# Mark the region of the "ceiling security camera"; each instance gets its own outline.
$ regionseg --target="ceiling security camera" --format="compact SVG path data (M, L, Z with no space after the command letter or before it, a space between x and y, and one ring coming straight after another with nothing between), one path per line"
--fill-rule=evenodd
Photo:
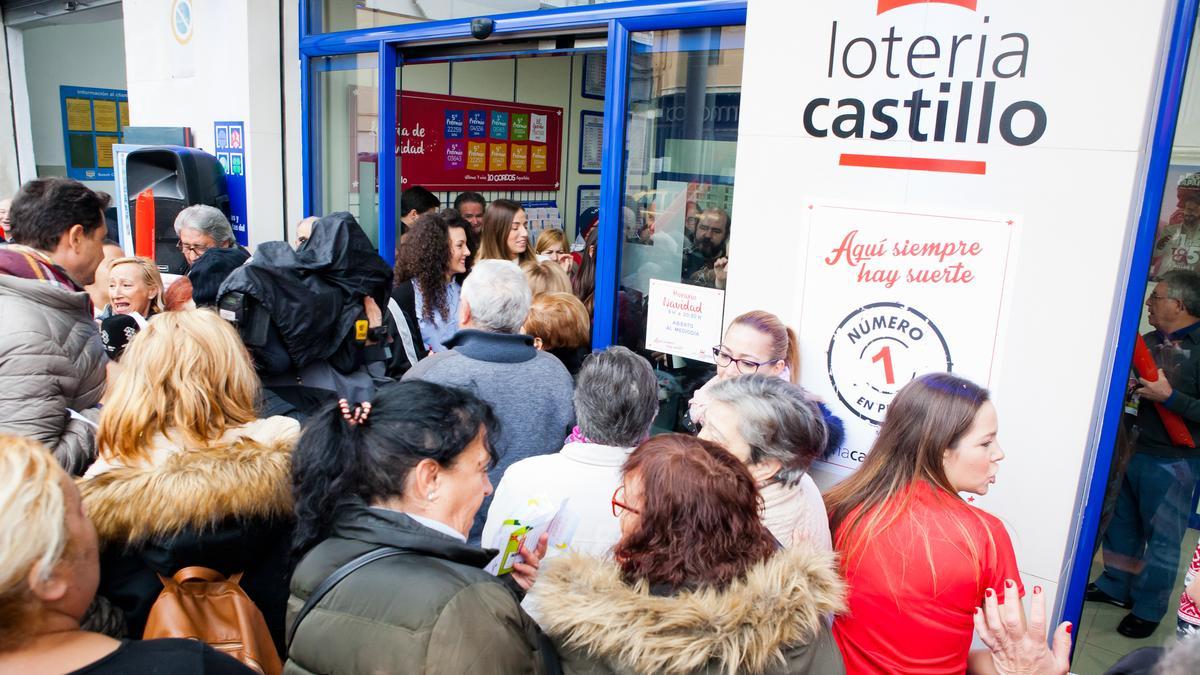
M471 20L471 33L474 38L481 40L487 39L492 33L494 29L494 21L490 18L476 18Z

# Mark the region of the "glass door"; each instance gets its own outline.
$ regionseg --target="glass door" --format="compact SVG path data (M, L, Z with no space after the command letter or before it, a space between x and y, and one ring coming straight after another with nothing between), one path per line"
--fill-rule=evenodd
M715 375L712 349L720 340L725 289L731 272L727 264L735 218L732 207L742 74L744 25L629 32L625 81L624 144L618 175L604 177L620 181L617 234L606 241L619 252L616 279L615 342L641 353L654 364L659 377L662 406L654 428L659 432L688 428L685 411L694 391Z

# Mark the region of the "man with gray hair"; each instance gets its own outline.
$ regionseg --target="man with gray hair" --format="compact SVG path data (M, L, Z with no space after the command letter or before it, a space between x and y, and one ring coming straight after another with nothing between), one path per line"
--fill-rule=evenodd
M1112 519L1103 535L1104 573L1087 589L1086 600L1111 604L1130 610L1116 629L1122 636L1138 639L1151 636L1167 611L1179 569L1181 543L1187 531L1193 491L1200 473L1200 405L1200 275L1190 270L1175 270L1163 273L1146 301L1148 322L1157 329L1142 336L1159 368L1155 381L1139 378L1136 450L1125 470ZM1164 419L1181 419L1187 439L1171 434Z
M510 465L524 458L552 453L559 449L574 420L571 376L558 359L535 348L532 337L518 333L529 311L532 296L523 272L513 262L496 260L478 261L461 287L458 322L460 330L445 343L449 349L417 362L402 379L417 379L469 389L490 404L501 424L500 437L490 439L502 458L489 472L489 479L495 485ZM470 538L471 543L479 543L489 501L485 501L477 514Z
M182 253L189 267L208 250L214 248L234 248L237 243L230 223L222 211L209 205L197 204L183 209L177 216L174 223L174 228L179 239L177 246Z
M483 531L483 545L490 546L505 520L513 517L519 508L534 494L544 497L556 504L568 498L567 508L579 521L570 546L572 551L599 556L606 555L620 537L619 521L612 516L611 501L622 481L621 468L633 449L647 438L659 406L657 381L649 362L625 347L615 346L587 357L578 375L574 395L575 412L578 423L558 453L526 458L510 466L497 486Z

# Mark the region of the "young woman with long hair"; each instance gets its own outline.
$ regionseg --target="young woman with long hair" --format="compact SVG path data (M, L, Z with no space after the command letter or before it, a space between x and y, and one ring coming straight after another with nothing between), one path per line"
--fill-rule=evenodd
M430 351L437 352L446 350L444 344L458 329L458 308L461 286L456 277L467 272L467 264L472 252L468 246L467 223L456 216L449 221L439 214L425 214L412 225L396 266L396 285L393 289L392 296L411 324L415 323L418 328L423 349L419 350L418 359Z
M537 262L537 257L529 243L529 234L526 213L518 202L505 199L497 199L488 204L484 217L477 260L498 259L510 261L520 264L527 262Z
M917 378L897 392L865 463L854 473L827 492L826 503L842 572L848 583L847 612L835 621L834 633L850 673L886 673L959 674L967 670L969 659L987 673L991 654L969 655L976 615L985 602L1024 592L1009 535L998 518L966 502L959 493L987 494L1005 455L999 444L996 411L985 389L949 373L932 373ZM1033 589L1033 603L1043 602L1041 587ZM1048 655L1044 639L1039 648Z

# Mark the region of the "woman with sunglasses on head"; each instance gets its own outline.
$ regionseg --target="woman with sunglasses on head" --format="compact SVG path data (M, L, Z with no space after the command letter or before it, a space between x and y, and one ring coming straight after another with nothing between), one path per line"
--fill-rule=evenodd
M834 633L849 670L855 673L942 675L973 673L1013 672L1013 659L1024 661L1023 673L1066 673L1070 624L1060 624L1055 634L1055 654L1048 650L1042 623L1040 638L1006 645L1012 637L1004 633L989 636L981 622L982 614L994 615L998 602L1017 607L1024 592L1009 534L1000 519L966 502L959 493L987 494L1005 455L997 439L997 415L986 389L948 373L928 373L902 387L891 402L877 438L861 468L827 492L826 501L842 572L848 584L847 612L835 620ZM978 630L993 651L971 652L973 630ZM1034 608L1045 602L1041 587L1033 588Z
M799 344L795 331L770 312L755 310L736 317L727 328L722 343L713 349L717 370L716 376L696 391L689 405L688 415L691 425L698 427L703 426L711 387L720 381L741 375L760 374L778 377L793 384L799 384L800 365ZM819 456L827 456L840 448L844 438L843 423L820 400L814 399L818 405L828 430L825 445Z
M752 477L742 463L718 445L682 434L665 434L644 441L622 465L622 484L612 498L613 514L619 518L621 535L611 559L570 554L547 562L530 596L542 627L558 649L564 673L816 673L834 675L846 672L831 637L827 618L842 608L843 588L830 554L810 548L781 549L759 518L759 496Z

